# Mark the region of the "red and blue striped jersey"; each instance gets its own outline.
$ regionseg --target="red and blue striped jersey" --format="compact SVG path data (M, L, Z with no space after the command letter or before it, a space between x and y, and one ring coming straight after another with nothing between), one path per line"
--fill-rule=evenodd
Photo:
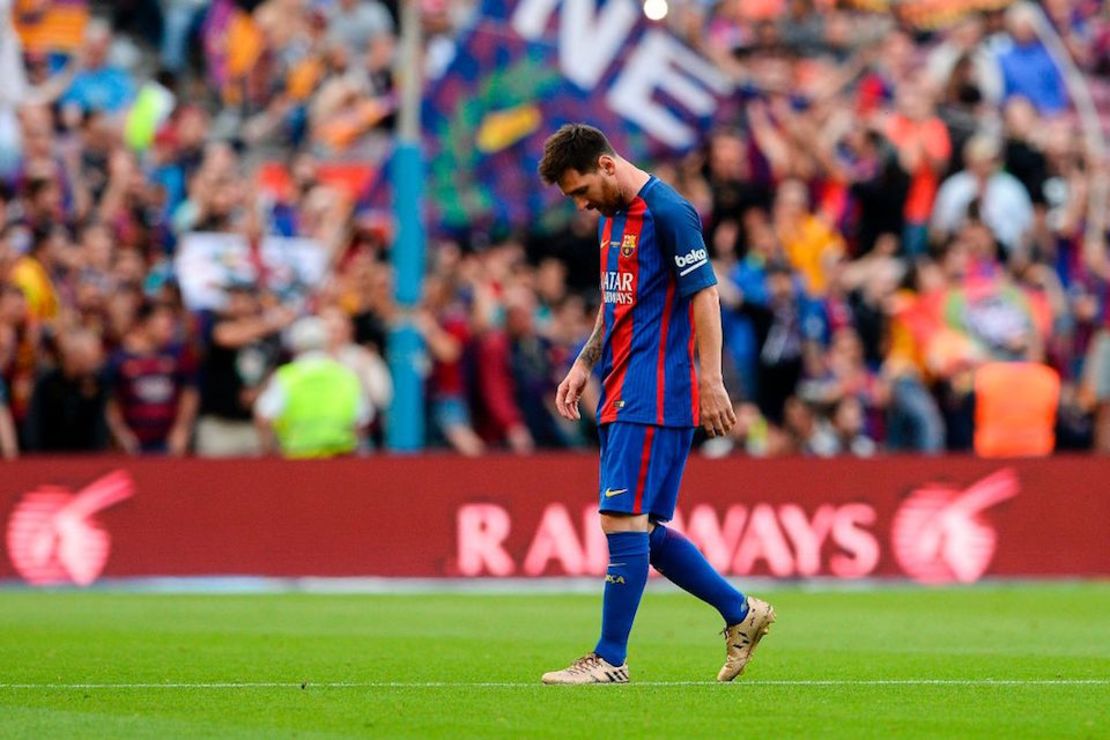
M604 336L600 370L603 384L597 415L599 425L619 421L674 427L691 427L699 424L698 385L695 366L695 340L692 295L717 283L703 239L700 219L694 208L671 187L652 176L625 211L599 222Z

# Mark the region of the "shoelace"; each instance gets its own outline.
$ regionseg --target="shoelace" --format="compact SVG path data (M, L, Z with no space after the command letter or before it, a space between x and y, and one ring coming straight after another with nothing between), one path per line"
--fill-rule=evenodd
M596 654L590 653L578 659L568 668L568 672L575 673L584 673L600 665L600 660Z
M728 639L728 634L730 629L742 626L748 621L748 617L749 616L745 615L745 619L738 623L731 625L726 625L719 634L727 639ZM745 632L739 633L746 638L748 634Z

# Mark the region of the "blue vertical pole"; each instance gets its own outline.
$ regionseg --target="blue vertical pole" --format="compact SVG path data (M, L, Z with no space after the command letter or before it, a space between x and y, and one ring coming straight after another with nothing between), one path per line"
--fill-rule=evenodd
M412 314L419 305L424 269L425 237L422 206L423 165L420 138L421 77L420 20L419 0L404 0L401 9L401 42L398 57L398 76L401 81L401 101L398 126L398 140L393 152L390 167L397 235L392 251L398 317L388 336L389 364L394 383L394 395L386 430L386 443L391 451L415 453L423 448L425 436L423 370L427 363L422 337L415 327Z
M392 250L395 276L395 297L399 307L399 317L390 330L389 341L389 362L394 384L394 396L387 427L387 444L391 450L405 452L419 451L424 445L424 409L422 368L426 363L423 340L412 319L412 312L419 304L424 267L424 231L420 206L422 161L419 145L401 141L394 151L390 170L395 201L394 210L398 227L397 237Z

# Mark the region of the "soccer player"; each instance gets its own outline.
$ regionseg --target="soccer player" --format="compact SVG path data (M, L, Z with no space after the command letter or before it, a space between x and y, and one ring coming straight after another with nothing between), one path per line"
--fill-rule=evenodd
M728 434L736 419L722 380L720 310L716 282L695 209L671 187L617 155L602 131L582 124L567 124L547 139L538 172L546 184L554 184L580 208L599 211L600 264L602 303L592 335L557 390L556 407L564 418L579 419L578 403L594 366L600 362L603 387L597 412L601 444L599 507L610 559L605 580L601 634L595 649L564 669L542 675L546 684L625 683L630 679L626 658L630 630L648 577L649 564L674 583L717 609L725 621L726 661L717 678L728 682L741 674L776 615L765 601L742 595L715 571L691 542L663 524L673 517L680 482L696 426L701 425L711 437Z

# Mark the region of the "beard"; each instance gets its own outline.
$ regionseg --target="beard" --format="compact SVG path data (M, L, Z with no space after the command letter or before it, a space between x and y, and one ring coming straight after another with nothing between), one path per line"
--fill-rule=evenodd
M610 182L602 180L602 200L594 206L604 217L611 218L620 211L627 207L616 182Z

